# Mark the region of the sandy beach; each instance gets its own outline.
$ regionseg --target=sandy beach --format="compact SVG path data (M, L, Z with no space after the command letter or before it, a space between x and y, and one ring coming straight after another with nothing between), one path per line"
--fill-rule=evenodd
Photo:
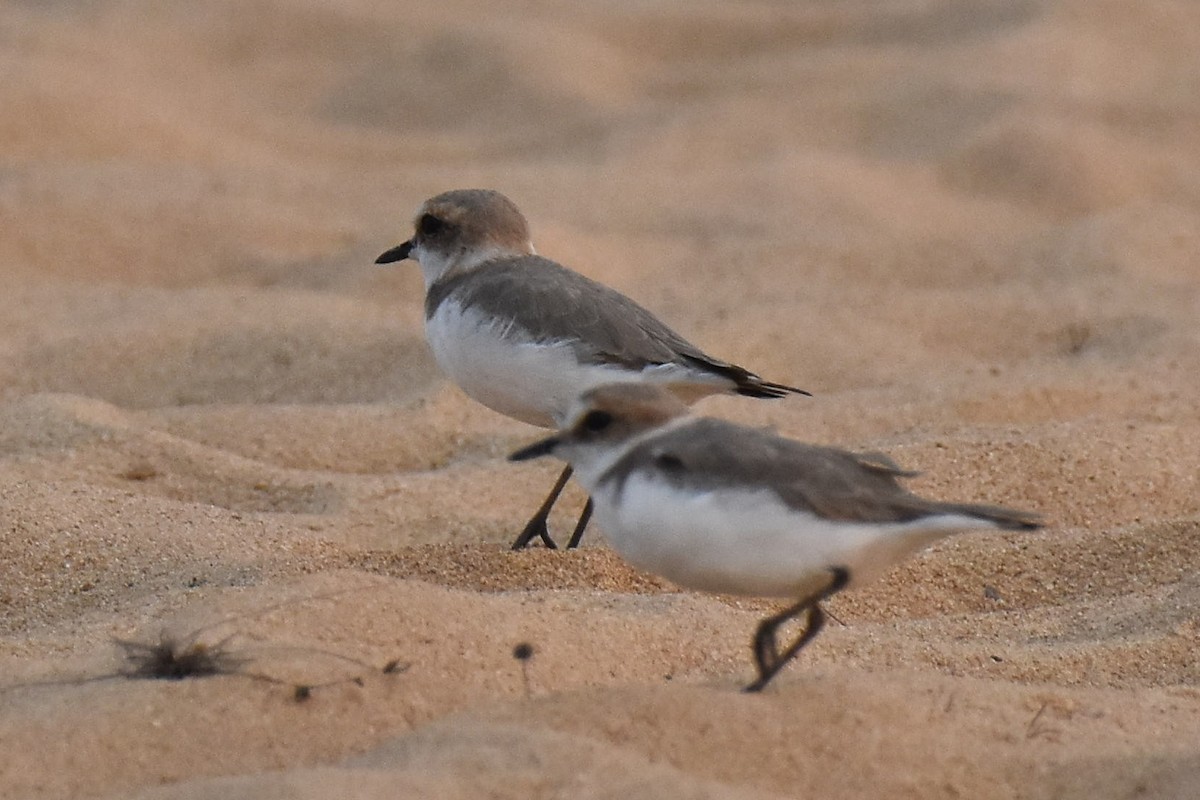
M531 0L502 7L474 0L408 6L361 2L16 2L0 5L0 753L0 798L827 798L1166 799L1200 797L1200 53L1200 5L1162 0L681 4L651 1L586 6ZM738 691L753 677L749 635L774 603L693 593L625 565L593 528L579 551L507 550L555 477L556 463L507 464L505 455L543 433L474 403L441 375L424 342L422 277L413 262L376 267L374 257L410 236L412 212L431 194L466 187L498 188L525 210L539 252L629 294L708 351L814 393L812 398L703 400L696 410L825 445L884 452L920 474L910 488L938 499L1011 505L1045 515L1041 532L959 535L827 605L837 619L758 697ZM123 678L129 642L163 642L216 655L227 674L177 681ZM565 538L585 496L572 485L551 524Z

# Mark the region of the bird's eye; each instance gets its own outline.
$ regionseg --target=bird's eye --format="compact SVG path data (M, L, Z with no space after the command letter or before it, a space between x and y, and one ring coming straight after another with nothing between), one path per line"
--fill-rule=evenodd
M417 228L418 234L422 236L432 236L437 234L444 229L445 225L444 221L432 215L427 213L420 218Z
M655 456L655 464L661 469L666 472L673 472L677 473L683 471L684 465L682 461L679 457L669 453L660 453Z
M590 432L600 432L607 428L613 421L612 415L606 412L597 410L587 413L582 419L581 424L584 429Z

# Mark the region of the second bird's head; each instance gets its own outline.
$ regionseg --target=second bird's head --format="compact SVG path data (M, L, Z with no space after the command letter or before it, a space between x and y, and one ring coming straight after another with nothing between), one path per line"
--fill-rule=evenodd
M688 407L669 390L653 384L632 382L607 384L585 391L574 403L559 431L511 454L509 460L520 461L552 455L571 464L584 487L590 487L635 439L688 414Z

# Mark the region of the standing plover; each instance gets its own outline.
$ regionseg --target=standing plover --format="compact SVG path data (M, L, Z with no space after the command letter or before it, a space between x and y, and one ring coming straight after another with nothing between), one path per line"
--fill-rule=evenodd
M759 677L745 689L758 692L820 630L825 619L819 603L847 586L864 583L934 541L957 532L986 529L1033 529L1041 526L1036 514L994 506L935 502L904 490L896 479L913 476L884 456L810 445L716 419L689 416L685 405L655 385L615 384L591 389L577 401L561 431L511 455L513 461L553 454L569 463L594 502L598 522L613 548L635 566L663 576L685 587L720 593L788 598L796 602L760 623L752 643ZM775 635L780 624L807 611L804 631L781 651Z
M413 258L419 262L426 287L425 326L427 339L438 364L469 396L498 412L536 426L554 428L564 424L571 401L590 387L611 382L652 382L666 384L687 403L709 394L732 393L767 399L809 392L765 380L742 367L708 356L627 297L535 253L525 217L507 197L492 190L456 190L425 200L415 216L415 233L410 240L383 253L375 262L383 264ZM545 522L573 469L568 465L512 547L522 549L535 535L554 548ZM567 546L577 547L593 508L589 497Z

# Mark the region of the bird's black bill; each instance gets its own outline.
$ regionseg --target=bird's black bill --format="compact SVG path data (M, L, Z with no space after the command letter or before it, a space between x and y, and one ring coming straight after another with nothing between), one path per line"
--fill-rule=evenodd
M508 456L508 461L523 461L541 457L552 454L559 443L558 436L552 436L514 452Z
M402 244L388 250L379 256L375 261L376 264L386 264L404 260L409 258L413 246L411 241L407 241Z

